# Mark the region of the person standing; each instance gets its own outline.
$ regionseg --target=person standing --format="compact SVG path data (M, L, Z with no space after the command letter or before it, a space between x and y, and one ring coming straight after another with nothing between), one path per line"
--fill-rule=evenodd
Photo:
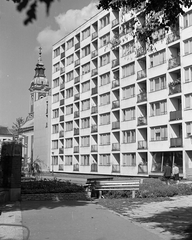
M179 169L177 165L175 164L174 163L173 170L173 177L176 182L177 185L179 182Z
M166 180L166 184L169 185L170 185L170 180L172 173L172 169L169 165L168 163L167 163L164 169L164 176Z

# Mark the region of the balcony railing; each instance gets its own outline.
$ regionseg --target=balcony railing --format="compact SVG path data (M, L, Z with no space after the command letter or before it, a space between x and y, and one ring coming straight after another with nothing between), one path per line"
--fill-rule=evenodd
M75 50L79 49L80 47L80 42L79 42L75 44Z
M168 65L168 69L170 69L180 66L180 57L175 57L170 59L169 58Z
M79 128L74 128L74 135L79 135Z
M120 101L118 100L114 101L112 103L112 109L119 108L120 106Z
M146 54L146 48L142 47L141 47L137 49L136 52L136 57L139 57Z
M119 79L115 79L117 80L113 80L112 83L112 88L115 88L119 86L120 84L120 83Z
M175 84L169 85L169 95L173 95L174 94L182 92L181 91L181 84L179 84L181 83L177 84L173 85Z
M170 147L182 147L182 138L180 137L178 138L170 138Z
M138 71L137 74L137 80L139 80L146 77L147 75L146 74L146 70L140 70L142 71Z
M170 112L170 121L179 120L183 119L182 118L182 111L180 110L178 111L174 111Z
M98 145L96 143L95 145L91 145L91 152L97 152L98 150Z
M98 50L95 50L91 52L91 58L93 58L97 56L98 56Z
M96 68L94 69L92 69L91 76L94 76L98 74L98 69Z
M76 76L78 77L75 77L74 82L75 84L79 82L80 82L80 76Z
M79 153L79 146L74 146L73 152L75 153Z
M91 172L97 172L98 170L98 168L97 163L92 163L91 166Z
M75 64L75 67L79 65L80 65L80 59L78 59L76 60L74 66Z
M64 148L59 148L59 154L64 154Z
M94 113L98 113L98 107L96 106L92 106L91 109L91 113L94 114Z
M80 94L78 93L74 95L74 101L76 101L80 99Z
M112 151L119 151L120 149L120 143L112 143Z
M94 32L93 34L92 32L92 40L98 37L98 32Z
M112 129L120 129L120 122L118 121L114 122L112 122Z
M112 27L114 27L118 25L119 24L119 20L118 19L114 19L112 22Z
M98 93L98 91L97 87L91 89L91 94L93 95Z
M64 121L64 115L63 115L61 116L60 117L60 121Z
M73 167L73 171L79 171L79 164L74 164Z
M96 125L92 125L91 128L91 133L97 132L98 130L98 126L95 124Z
M60 86L60 90L64 89L65 87L65 83L61 83Z
M138 173L143 174L147 174L148 172L148 166L146 165L140 165L142 164L138 165Z
M145 92L143 92L137 95L137 102L139 103L140 102L147 101L147 93Z
M172 33L167 36L167 44L171 43L179 39L180 38L179 33L180 32L175 32L177 33Z
M59 133L59 137L62 138L60 137L64 137L64 130L61 130Z
M118 59L114 59L113 61L112 59L112 68L113 68L119 65L119 60Z
M147 118L144 116L140 117L138 117L138 126L146 125L147 123Z
M112 164L112 173L120 173L120 165L118 164Z
M65 57L65 52L62 52L61 55L61 59Z
M66 100L62 99L60 101L60 106L63 105L64 105L65 101Z
M78 118L79 116L79 111L75 111L74 114L74 118Z
M147 141L143 140L142 141L138 141L138 149L147 149Z
M61 67L60 70L60 74L64 73L65 71L65 67Z

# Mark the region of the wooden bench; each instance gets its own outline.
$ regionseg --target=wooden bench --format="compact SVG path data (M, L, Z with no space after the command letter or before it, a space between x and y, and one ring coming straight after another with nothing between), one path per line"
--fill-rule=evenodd
M124 180L106 181L96 181L93 186L93 187L95 191L99 191L99 197L100 199L102 195L102 191L106 191L125 190L132 191L132 198L135 198L135 191L139 190L140 183L141 185L143 181L143 179L126 179Z
M113 177L98 177L96 178L87 178L87 180L86 184L89 184L87 185L91 184L91 185L96 183L98 181L105 181L103 180L108 181L113 180Z

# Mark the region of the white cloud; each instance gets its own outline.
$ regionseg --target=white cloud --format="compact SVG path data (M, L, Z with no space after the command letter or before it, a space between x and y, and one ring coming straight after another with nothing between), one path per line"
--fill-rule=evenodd
M56 18L55 16L55 20L59 28L58 30L52 30L50 26L46 28L39 33L37 37L37 40L39 43L43 48L43 53L48 52L52 49L52 45L54 44L69 33L88 20L93 16L98 13L98 10L95 3L92 2L87 6L79 10L75 10L71 9L69 10L65 13L59 14Z

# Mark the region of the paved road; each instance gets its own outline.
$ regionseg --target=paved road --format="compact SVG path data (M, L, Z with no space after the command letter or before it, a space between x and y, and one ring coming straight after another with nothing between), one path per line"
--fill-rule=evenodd
M153 233L145 229L134 224L129 220L114 213L106 209L95 203L80 201L67 201L53 202L49 201L37 202L27 201L21 203L23 224L29 227L30 231L30 240L79 240L143 240L160 240L161 238Z

